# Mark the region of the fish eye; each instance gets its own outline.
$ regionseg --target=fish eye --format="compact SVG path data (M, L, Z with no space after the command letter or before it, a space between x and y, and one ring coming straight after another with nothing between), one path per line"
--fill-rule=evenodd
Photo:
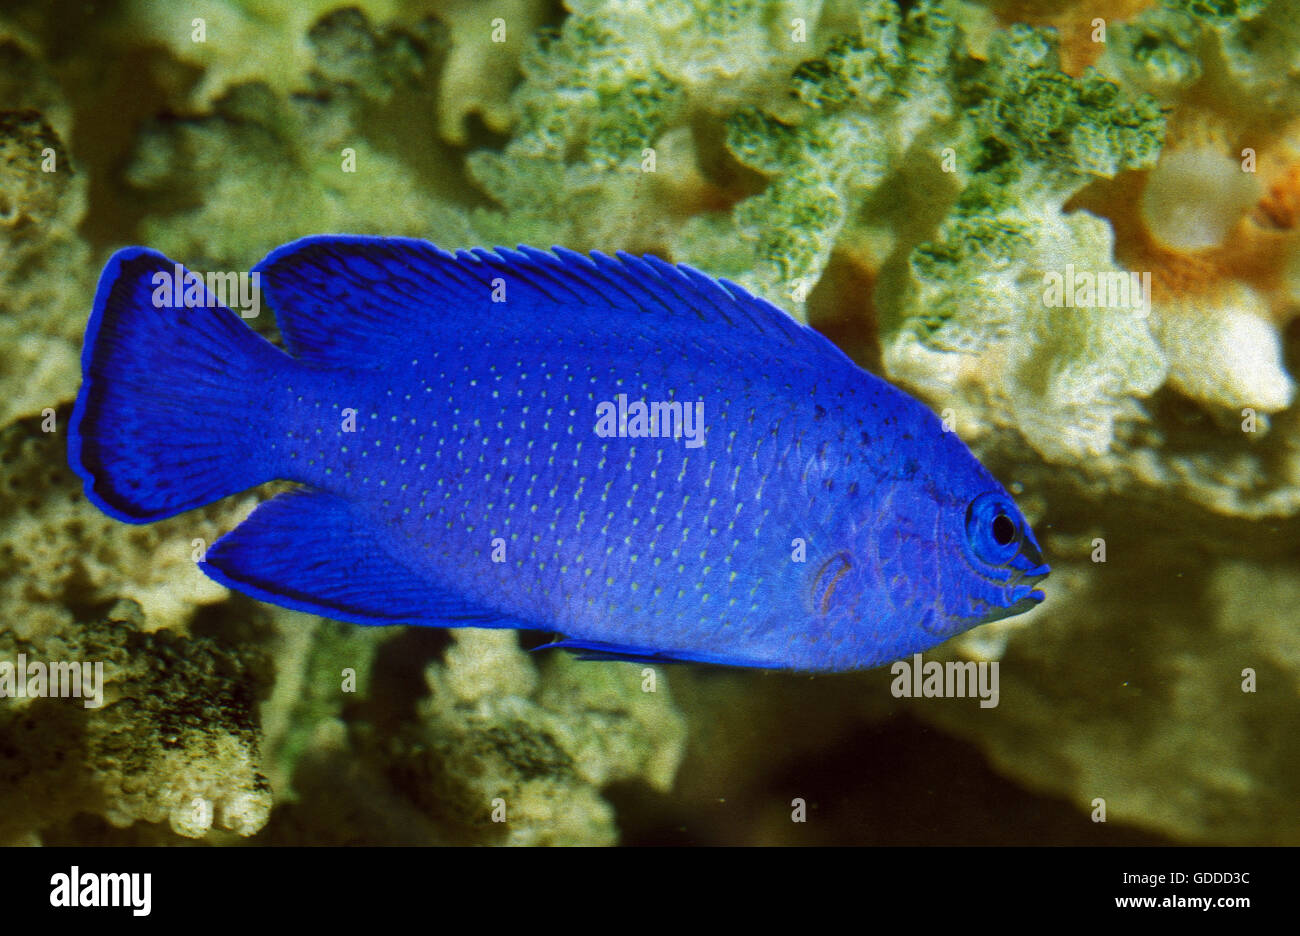
M1019 550L1022 534L1014 510L1003 493L989 492L974 499L966 510L966 534L969 545L979 559L991 565L1000 565L1011 559Z
M1008 516L1000 513L994 518L992 526L992 534L995 541L1001 546L1009 545L1016 537L1017 531L1014 521Z

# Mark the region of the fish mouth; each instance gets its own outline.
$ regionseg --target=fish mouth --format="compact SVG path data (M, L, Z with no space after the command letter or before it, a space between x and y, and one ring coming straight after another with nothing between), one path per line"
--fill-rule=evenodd
M1028 594L1017 603L1017 607L1027 601L1032 602L1022 610L1027 610L1045 599L1045 593L1040 590L1033 588L1050 574L1050 566L1041 562L1041 556L1038 565L1022 572L1010 585L1016 589L1029 589Z
M963 629L969 628L1016 616L1032 610L1045 600L1045 594L1033 587L1050 574L1050 566L1040 562L1026 569L1017 569L1013 578L1006 583L1004 595L1010 604L988 608L984 613L975 617L963 619Z
M1019 551L1015 559L1017 565L1024 563L1030 567L1019 569L1019 574L1008 584L1013 594L1023 590L1027 593L1013 606L1025 611L1046 599L1045 594L1040 590L1033 588L1050 574L1050 566L1043 562L1042 550L1027 527L1021 539Z
M1032 591L1007 606L992 606L984 613L976 617L963 619L962 630L1016 616L1029 611L1038 606L1045 596L1041 591Z

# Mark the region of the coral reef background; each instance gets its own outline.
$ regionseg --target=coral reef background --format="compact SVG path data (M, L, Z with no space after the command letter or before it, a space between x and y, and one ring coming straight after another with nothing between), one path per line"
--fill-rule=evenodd
M67 699L0 699L0 843L1061 843L1300 843L1300 420L1293 377L1300 354L1300 8L1293 0L248 0L7 0L0 20L0 660L104 660L107 686L98 710ZM925 399L1017 495L1054 568L1042 607L944 644L934 658L1000 661L1000 701L893 698L888 670L831 677L586 662L530 650L543 636L481 631L369 630L286 611L229 593L197 572L191 552L237 524L275 485L146 528L116 524L89 506L65 461L66 429L96 277L112 249L146 243L198 270L247 270L275 245L317 232L417 236L451 247L520 243L653 253L738 281L823 331L862 364ZM1146 303L1050 302L1045 278L1070 271L1117 282L1148 275Z

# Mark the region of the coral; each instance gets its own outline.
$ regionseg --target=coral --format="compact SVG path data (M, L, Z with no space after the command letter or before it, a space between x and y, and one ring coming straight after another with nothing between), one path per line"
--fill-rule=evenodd
M5 699L0 714L0 788L6 793L6 808L0 812L0 842L28 841L86 811L99 813L115 826L166 821L177 835L196 838L220 828L248 837L264 826L271 811L271 793L258 767L256 703L257 672L264 664L256 647L222 648L209 639L179 636L165 631L144 633L139 605L122 600L102 622L86 623L28 641L0 631L0 659L13 662L22 654L29 661L103 664L102 708L89 708L78 698Z
M1001 655L1001 705L991 713L964 706L933 706L923 711L925 718L981 743L999 770L1031 786L1071 798L1083 818L1104 798L1108 822L1128 822L1159 830L1183 842L1289 844L1300 838L1300 825L1291 806L1300 791L1294 767L1299 720L1295 700L1299 687L1300 581L1293 564L1207 558L1183 535L1168 536L1167 525L1155 520L1145 529L1165 534L1162 548L1148 539L1143 547L1155 554L1181 556L1179 589L1194 588L1192 605L1202 610L1189 617L1187 595L1157 589L1145 564L1126 565L1113 550L1106 565L1054 564L1051 612L1006 635L1007 648ZM1057 555L1087 551L1058 544ZM1254 671L1255 687L1248 692L1246 669Z
M638 779L659 792L670 789L684 751L685 727L662 672L655 672L650 683L639 665L592 666L560 653L530 658L512 631L453 630L450 644L429 661L427 635L304 620L281 612L277 685L263 712L277 810L268 833L273 841L289 832L302 809L312 814L309 842L400 842L414 844L613 844L618 838L612 809L601 793L609 784ZM356 671L355 693L341 690L344 667Z
M1267 305L1259 295L1242 284L1228 284L1215 295L1216 304L1208 307L1203 301L1196 309L1160 308L1152 318L1152 332L1164 350L1169 364L1169 384L1189 397L1232 410L1247 408L1270 414L1288 408L1295 398L1295 385L1285 368L1280 336L1270 320Z
M1294 115L1300 107L1300 21L1290 0L1208 0L1164 0L1167 4L1203 19L1218 38L1231 94L1245 94L1252 103L1252 109L1283 115Z
M1261 165L1246 172L1243 159L1230 155L1229 126L1202 113L1194 119L1183 118L1178 136L1162 154L1158 165L1139 182L1141 193L1137 201L1108 208L1117 234L1116 253L1131 268L1152 270L1153 331L1170 360L1170 384L1186 395L1209 406L1234 411L1247 407L1271 413L1288 408L1294 396L1294 383L1286 371L1279 325L1294 316L1293 306L1279 289L1288 248L1294 250L1300 236L1289 211L1291 176L1300 159L1286 139L1269 143L1255 158Z
M211 104L233 86L252 81L270 82L275 91L284 95L300 89L306 73L314 62L307 29L324 15L340 7L336 0L280 0L268 4L249 0L198 0L183 7L161 7L147 0L131 0L126 9L122 30L136 37L146 37L167 47L176 58L195 67L201 77L192 94L195 105L202 107ZM364 0L355 4L368 18L386 22L394 17L400 6L399 0Z
M15 389L0 440L4 473L0 583L11 610L0 656L105 657L111 697L103 709L74 711L60 699L5 710L4 734L80 740L78 752L56 750L58 742L31 748L31 761L16 761L4 789L25 804L45 784L58 783L69 795L6 814L5 840L56 838L77 813L101 814L115 826L166 821L175 833L196 837L224 828L247 836L266 826L273 801L282 810L323 790L321 774L343 757L356 765L347 775L374 805L370 820L399 838L419 829L423 840L498 840L504 827L510 840L611 842L617 835L601 786L640 775L660 788L670 785L684 737L665 685L643 698L638 678L615 685L592 666L578 679L562 663L547 663L541 675L508 633L509 647L464 635L429 678L445 690L416 723L397 712L413 699L370 692L369 673L379 648L394 635L258 607L252 644L276 651L275 677L250 671L251 647L232 653L188 633L197 609L221 602L227 592L197 572L192 553L238 523L265 492L255 493L144 528L119 524L88 505L65 461L67 406L80 374L76 352L95 269L75 232L85 210L85 179L71 172L60 137L37 111L5 112L0 124L6 292L6 325L24 333L11 347L51 331L67 350L39 349L50 380L33 381L31 367L19 371L32 402ZM213 64L194 99L213 104L207 113L149 125L137 144L126 177L145 206L142 239L197 266L242 267L287 238L329 229L437 236L444 244L472 243L454 174L432 190L427 184L441 157L427 149L387 152L390 109L434 87L448 45L437 23L376 30L358 10L302 18L302 50L270 83L255 60L243 71ZM430 791L391 786L385 778L389 729L428 748L490 749L495 792L509 797L507 826L441 821L445 806L428 807ZM458 757L436 767L462 793L483 782L478 759ZM557 775L544 779L527 768L530 758L553 748ZM182 697L185 678L221 711ZM251 612L220 605L205 624ZM58 173L39 172L45 148L54 149ZM35 105L60 100L48 85L30 97ZM343 147L354 150L357 173L342 172ZM87 624L88 615L118 602L103 624ZM270 692L260 720L252 706L254 692ZM477 714L440 710L441 703L461 708L477 699ZM210 672L206 680L193 676L177 655ZM55 277L46 266L65 261L72 276ZM356 670L356 685L341 689L343 668ZM26 46L12 43L6 54L26 54ZM54 413L14 421L50 406Z
M254 496L240 497L149 526L130 526L111 519L86 501L79 480L66 465L66 429L69 413L65 407L54 414L48 432L41 416L18 422L0 431L0 464L3 468L0 498L0 596L8 609L8 630L21 640L37 640L75 629L75 608L110 604L118 598L130 598L144 607L146 627L182 629L197 607L220 601L228 592L199 572L193 560L196 539L208 544L244 517L258 501Z
M67 314L82 305L93 286L93 265L89 250L75 230L85 211L86 182L72 167L62 139L41 112L28 109L0 111L0 341L7 351L0 359L0 426L59 404L75 385L79 368L80 315ZM48 99L52 92L34 78L28 83L39 87L29 95L18 94L16 101ZM12 57L18 47L7 44L0 52Z
M1087 270L1102 283L1116 274L1126 287L1130 278L1114 264L1111 232L1104 222L1084 214L1064 215L1064 200L1092 179L1151 162L1159 147L1161 120L1148 101L1124 102L1115 86L1096 78L1071 79L1058 72L1053 47L1044 33L1014 28L993 44L988 63L967 91L975 107L958 163L966 169L967 183L935 239L917 246L910 257L910 277L897 301L901 327L885 339L885 367L891 376L948 404L959 399L962 432L977 435L992 425L1014 426L1047 460L1070 461L1107 452L1113 442L1115 422L1130 413L1130 399L1150 395L1166 378L1166 363L1146 324L1146 309L1138 302L1069 304L1050 295L1048 276Z
M468 162L473 178L500 204L505 213L480 212L473 222L489 241L563 243L576 249L651 249L672 243L678 226L701 208L735 201L744 185L743 173L718 152L718 140L705 152L696 147L697 130L746 105L768 100L800 60L826 46L835 33L820 27L820 18L834 19L832 4L686 2L671 0L608 4L571 2L571 13L556 34L545 35L523 60L524 79L511 102L517 120L505 151L473 153ZM702 260L685 250L680 259Z
M505 133L513 120L509 97L525 45L549 11L545 0L438 0L370 0L346 6L333 1L254 3L244 0L207 0L160 14L155 4L137 0L128 5L127 29L138 36L147 36L166 46L177 59L195 68L200 77L189 95L190 106L206 111L238 84L265 83L280 98L307 89L311 73L321 71L321 57L311 38L321 22L339 16L356 17L395 28L412 27L432 13L449 33L450 52L437 93L440 134L451 143L464 144L466 117L478 114L490 129ZM375 47L362 40L348 50L349 59L373 69ZM196 20L203 21L200 41Z
M416 722L393 718L407 700L373 701L370 674L376 651L395 631L365 629L259 606L255 642L232 657L205 638L184 636L196 606L219 600L226 591L205 579L191 563L191 537L211 538L238 522L257 500L254 496L147 527L129 527L107 519L85 503L77 480L61 464L62 434L40 432L36 419L9 427L0 437L6 521L0 550L10 626L0 637L0 659L103 659L108 667L109 697L103 710L72 709L66 699L35 702L9 717L0 734L15 738L27 733L86 742L85 756L40 747L2 783L15 796L55 783L69 792L35 811L14 812L3 836L12 840L65 822L78 811L97 811L116 825L167 820L177 834L195 836L217 827L252 835L265 824L272 808L295 802L297 786L320 789L319 769L334 769L328 751L377 765L367 774L389 802L379 824L412 810L423 819L426 840L506 841L611 842L617 835L601 787L636 776L662 790L670 785L685 742L683 727L661 673L654 693L643 692L640 667L588 665L551 655L539 667L519 649L513 632L460 631L444 662L429 665L427 699ZM397 770L436 773L439 797L421 784L401 783L395 790L379 779L396 743L402 751ZM86 625L75 610L111 602L114 595L136 595L159 613L155 621L128 599L101 625ZM272 652L276 660L274 688L259 719L249 694L270 681L257 654ZM506 799L508 822L500 828L478 814L497 796ZM363 716L344 717L348 698L363 700ZM344 691L344 668L355 670L355 683Z
M202 578L190 559L193 537L214 538L213 516L231 517L232 505L148 531L117 524L86 503L79 482L65 466L67 406L78 384L80 341L96 273L90 250L77 232L87 205L87 179L72 165L66 145L72 111L30 45L8 36L0 38L0 84L9 110L0 112L0 342L5 348L0 409L0 595L6 604L5 627L0 633L0 658L11 664L22 654L40 661L99 661L105 668L104 706L88 710L79 699L5 699L0 707L1 787L5 792L0 841L34 841L83 812L99 813L115 825L167 821L178 834L201 837L214 827L249 836L266 823L271 796L257 769L254 687L248 667L256 652L240 656L181 633L146 633L146 629L181 628L198 605L218 600L225 592ZM117 602L110 619L87 623L87 614Z
M1130 19L1145 9L1156 5L1157 0L1104 0L1100 2L1077 0L992 0L990 6L995 10L1002 25L1008 27L1018 24L1052 28L1059 34L1061 45L1061 67L1066 74L1077 77L1101 55L1109 39L1099 30L1098 21L1104 26Z
M406 33L375 33L359 13L345 11L318 21L310 34L318 68L313 73L316 93L283 97L262 83L236 84L214 103L212 114L184 121L159 122L144 132L126 178L149 207L150 215L142 227L147 242L197 268L245 269L273 247L292 239L324 231L436 237L441 244L457 246L474 242L462 212L453 206L455 179L443 180L439 200L409 162L372 143L360 123L364 115L374 120L383 101L418 79L426 64L425 57L440 54L436 32L418 42ZM177 192L194 193L177 200Z
M6 109L32 110L39 113L60 140L68 140L72 127L71 108L42 59L41 50L35 41L20 30L0 19L0 99Z
M527 43L546 15L546 4L537 0L447 0L438 9L439 19L446 24L451 36L451 51L441 77L438 100L441 134L447 140L461 145L466 141L466 120L471 115L478 115L489 129L499 133L508 132L514 119L509 95L518 76L519 64Z
M277 637L273 645L277 666L275 687L262 709L263 747L268 776L278 804L293 802L299 797L293 781L300 759L337 728L341 728L340 718L347 698L365 698L371 687L370 678L378 646L394 635L393 631L358 627L272 607L269 612L276 623Z
M404 733L393 769L414 787L416 798L453 839L497 841L503 844L611 844L618 839L611 808L599 795L600 788L616 781L640 777L659 791L669 789L682 754L686 734L662 673L653 674L654 690L648 692L641 666L627 664L592 666L560 654L547 656L539 671L520 649L514 633L460 629L442 665L434 664L425 671L430 696L419 704L419 729Z
M699 231L688 224L676 246L687 259L705 258L707 267L722 272L799 314L810 289L819 279L848 222L862 207L867 197L900 168L904 157L928 130L953 116L951 57L957 30L936 4L920 3L902 20L894 3L882 2L863 7L857 32L833 40L823 57L802 62L790 78L790 93L799 106L793 110L742 109L728 120L727 146L741 163L769 177L768 188L735 207L732 232L720 236L747 245L749 256L735 255L729 261L743 265L724 270L692 239Z
M1206 70L1197 55L1204 27L1187 14L1156 9L1114 29L1119 49L1144 50L1146 59L1122 69L1114 52L1102 60L1104 73L1167 101L1163 116L1148 97L1128 97L1095 73L1076 80L1057 73L1047 37L1015 26L989 40L989 65L965 86L971 110L954 174L964 184L935 235L912 248L905 277L883 278L873 298L881 313L885 371L955 415L958 430L989 453L1023 438L1046 461L1075 468L1081 490L1121 492L1147 487L1178 494L1226 513L1289 515L1300 508L1298 447L1289 426L1264 417L1289 408L1295 395L1280 328L1296 311L1285 291L1287 262L1297 249L1291 202L1295 129L1286 123L1255 139L1252 118L1232 120L1198 96ZM1046 276L1081 272L1096 285L1130 279L1128 293L1050 309ZM1172 392L1209 412L1192 431ZM1253 142L1258 176L1239 154ZM1021 479L1031 486L1040 474L1029 465Z
M1215 150L1190 148L1175 150L1164 155L1148 177L1141 204L1142 213L1153 236L1166 247L1185 250L1217 246L1223 243L1230 232L1254 206L1262 195L1260 183L1250 174L1241 172L1238 162Z
M1012 223L982 222L944 226L955 236L918 252L913 262L917 285L905 308L914 311L915 323L892 336L885 345L885 365L890 375L954 409L962 435L976 437L994 426L1014 427L1045 459L1072 462L1110 450L1117 420L1134 415L1129 398L1152 394L1166 378L1166 361L1149 332L1144 311L1136 307L1055 308L1045 305L1045 273L1078 268L1128 278L1112 264L1110 230L1098 219L1052 211L1030 221L1023 212ZM1002 246L1015 237L1028 242L1016 244L1010 261Z
M1170 9L1158 7L1147 11L1128 22L1110 25L1107 42L1096 64L1099 72L1120 84L1151 95L1168 104L1177 103L1204 74L1204 66L1198 50L1201 43L1201 31L1194 17Z

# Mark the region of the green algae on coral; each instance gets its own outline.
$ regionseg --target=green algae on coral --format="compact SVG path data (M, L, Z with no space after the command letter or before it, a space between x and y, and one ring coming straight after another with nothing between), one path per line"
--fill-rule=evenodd
M1064 202L1093 178L1152 164L1159 150L1164 120L1151 98L1124 99L1116 86L1092 75L1077 80L1059 73L1052 39L1043 32L1016 27L994 40L989 59L962 86L968 118L956 160L966 184L934 240L915 246L910 259L911 278L899 299L901 326L886 342L886 367L892 375L933 395L953 398L974 381L986 381L985 398L962 407L967 414L1004 406L1005 417L1048 460L1070 460L1107 451L1128 400L1149 395L1165 381L1165 361L1147 326L1145 309L1107 307L1055 309L1045 305L1045 274L1074 268L1118 275L1110 230L1103 221L1083 214L1064 215Z

